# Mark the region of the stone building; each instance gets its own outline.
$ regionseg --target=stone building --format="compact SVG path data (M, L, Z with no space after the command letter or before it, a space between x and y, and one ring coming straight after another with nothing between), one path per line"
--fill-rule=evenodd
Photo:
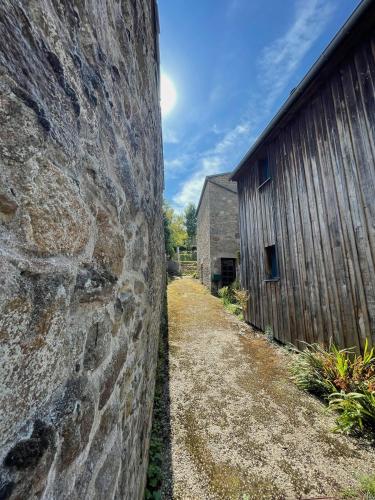
M0 416L0 499L143 499L146 470L159 330L165 281L162 212L163 179L159 93L158 19L154 0L119 1L111 0L42 0L35 2L4 0L0 4Z
M198 275L202 283L215 293L221 287L229 284L235 280L237 275L239 244L237 185L229 180L230 174L226 173L206 177L197 209L197 257Z

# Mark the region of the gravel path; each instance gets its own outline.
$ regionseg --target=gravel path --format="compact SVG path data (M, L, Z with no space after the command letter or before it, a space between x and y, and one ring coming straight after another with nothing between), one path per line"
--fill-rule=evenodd
M333 433L334 419L324 411L324 406L314 398L301 392L290 382L286 366L291 356L283 349L267 342L264 337L223 310L221 302L210 295L202 285L189 277L173 281L168 288L169 336L169 377L168 400L170 443L170 455L165 461L165 472L170 477L164 484L163 499L254 499L343 498L343 493L347 488L355 486L359 475L374 473L375 463L375 450L365 443Z

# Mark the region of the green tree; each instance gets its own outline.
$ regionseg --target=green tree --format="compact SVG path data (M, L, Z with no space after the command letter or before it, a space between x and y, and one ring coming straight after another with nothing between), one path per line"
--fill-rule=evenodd
M171 228L172 238L174 248L180 247L185 245L188 236L186 230L184 222L184 216L173 212L171 224Z
M175 213L174 209L169 206L168 202L164 202L164 225L166 248L166 253L171 257L173 256L177 247L184 246L188 237L185 226L184 220L184 216L180 214Z
M189 204L185 209L184 213L185 219L185 223L187 234L190 240L191 240L196 237L197 217L197 213L195 205L193 203L189 203Z
M164 203L163 208L163 219L164 227L165 247L165 251L168 257L171 258L173 257L174 253L170 223L170 217L168 213L168 210L172 210L168 207L168 203Z

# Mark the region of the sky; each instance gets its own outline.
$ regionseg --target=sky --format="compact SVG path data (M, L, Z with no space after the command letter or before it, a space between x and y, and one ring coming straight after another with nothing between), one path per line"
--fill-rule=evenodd
M163 97L163 137L165 176L165 199L179 212L190 202L197 204L205 176L232 171L315 61L360 2L360 0L159 0L161 66Z

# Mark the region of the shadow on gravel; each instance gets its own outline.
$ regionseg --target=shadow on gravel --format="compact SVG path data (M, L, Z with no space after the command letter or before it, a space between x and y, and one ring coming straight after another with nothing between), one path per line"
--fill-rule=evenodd
M145 495L145 499L172 499L173 483L171 441L170 395L169 372L169 346L167 298L165 294L163 315L159 343L158 357L153 414L153 420L150 443L149 462Z

